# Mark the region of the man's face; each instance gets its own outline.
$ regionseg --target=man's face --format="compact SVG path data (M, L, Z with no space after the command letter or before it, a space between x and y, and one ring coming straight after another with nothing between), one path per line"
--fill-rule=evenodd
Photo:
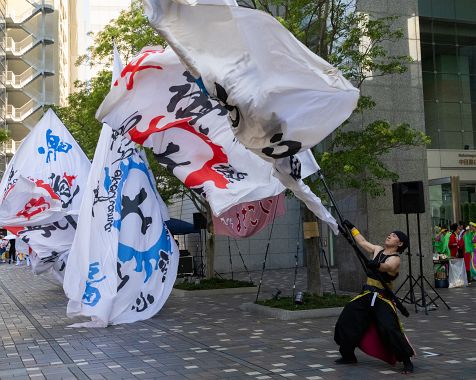
M387 246L398 247L402 245L402 243L399 239L399 238L396 234L392 232L387 237L385 241L385 243Z

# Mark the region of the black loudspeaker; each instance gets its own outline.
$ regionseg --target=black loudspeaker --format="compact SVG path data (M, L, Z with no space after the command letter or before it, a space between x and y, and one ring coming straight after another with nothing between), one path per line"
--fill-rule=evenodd
M180 257L185 256L190 256L190 252L188 250L184 249L185 250L179 250L179 253Z
M193 256L181 256L180 258L179 256L178 274L183 275L192 275L194 271L193 269L194 265L193 260Z
M195 229L206 229L207 227L207 221L205 217L204 217L202 213L193 213L193 225Z
M425 212L424 197L423 185L422 181L413 181L411 182L405 182L393 183L392 185L394 214L406 214L423 213Z

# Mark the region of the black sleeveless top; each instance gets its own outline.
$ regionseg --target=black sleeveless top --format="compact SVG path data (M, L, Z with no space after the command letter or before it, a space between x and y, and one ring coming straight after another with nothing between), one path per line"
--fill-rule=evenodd
M398 254L386 255L384 254L384 250L382 250L370 261L377 263L383 263L390 257L395 256L399 256ZM398 277L399 273L398 273L394 276L393 276L386 272L379 272L383 279L386 283L389 283L393 281ZM378 280L377 278L372 275L372 273L369 273L368 276L370 278L374 278L372 279Z

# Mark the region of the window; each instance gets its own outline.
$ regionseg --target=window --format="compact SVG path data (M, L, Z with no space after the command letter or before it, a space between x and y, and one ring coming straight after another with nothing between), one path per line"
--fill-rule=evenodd
M445 21L441 16L443 2L432 0L420 1L420 12L433 17L424 17L420 14L421 50L426 133L432 138L431 148L442 149L462 149L466 146L475 147L476 123L476 15L471 23L449 18L452 14L451 9L454 5L454 1L445 0L448 10ZM471 13L472 5L468 3L470 7L467 13ZM476 13L476 0L473 7Z

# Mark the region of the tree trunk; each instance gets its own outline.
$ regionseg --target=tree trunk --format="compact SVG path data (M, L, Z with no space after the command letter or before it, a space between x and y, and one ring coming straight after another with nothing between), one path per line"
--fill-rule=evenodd
M320 255L319 236L318 238L319 229L316 216L303 204L301 204L303 218L304 244L304 251L306 252L307 272L307 291L312 294L323 295L322 291L320 271Z
M215 238L214 234L207 231L206 250L206 278L210 278L214 277L215 270L214 269L215 247Z
M215 251L215 238L213 228L212 213L210 208L207 203L206 212L207 223L206 240L206 278L210 278L214 277L215 271L214 267Z

